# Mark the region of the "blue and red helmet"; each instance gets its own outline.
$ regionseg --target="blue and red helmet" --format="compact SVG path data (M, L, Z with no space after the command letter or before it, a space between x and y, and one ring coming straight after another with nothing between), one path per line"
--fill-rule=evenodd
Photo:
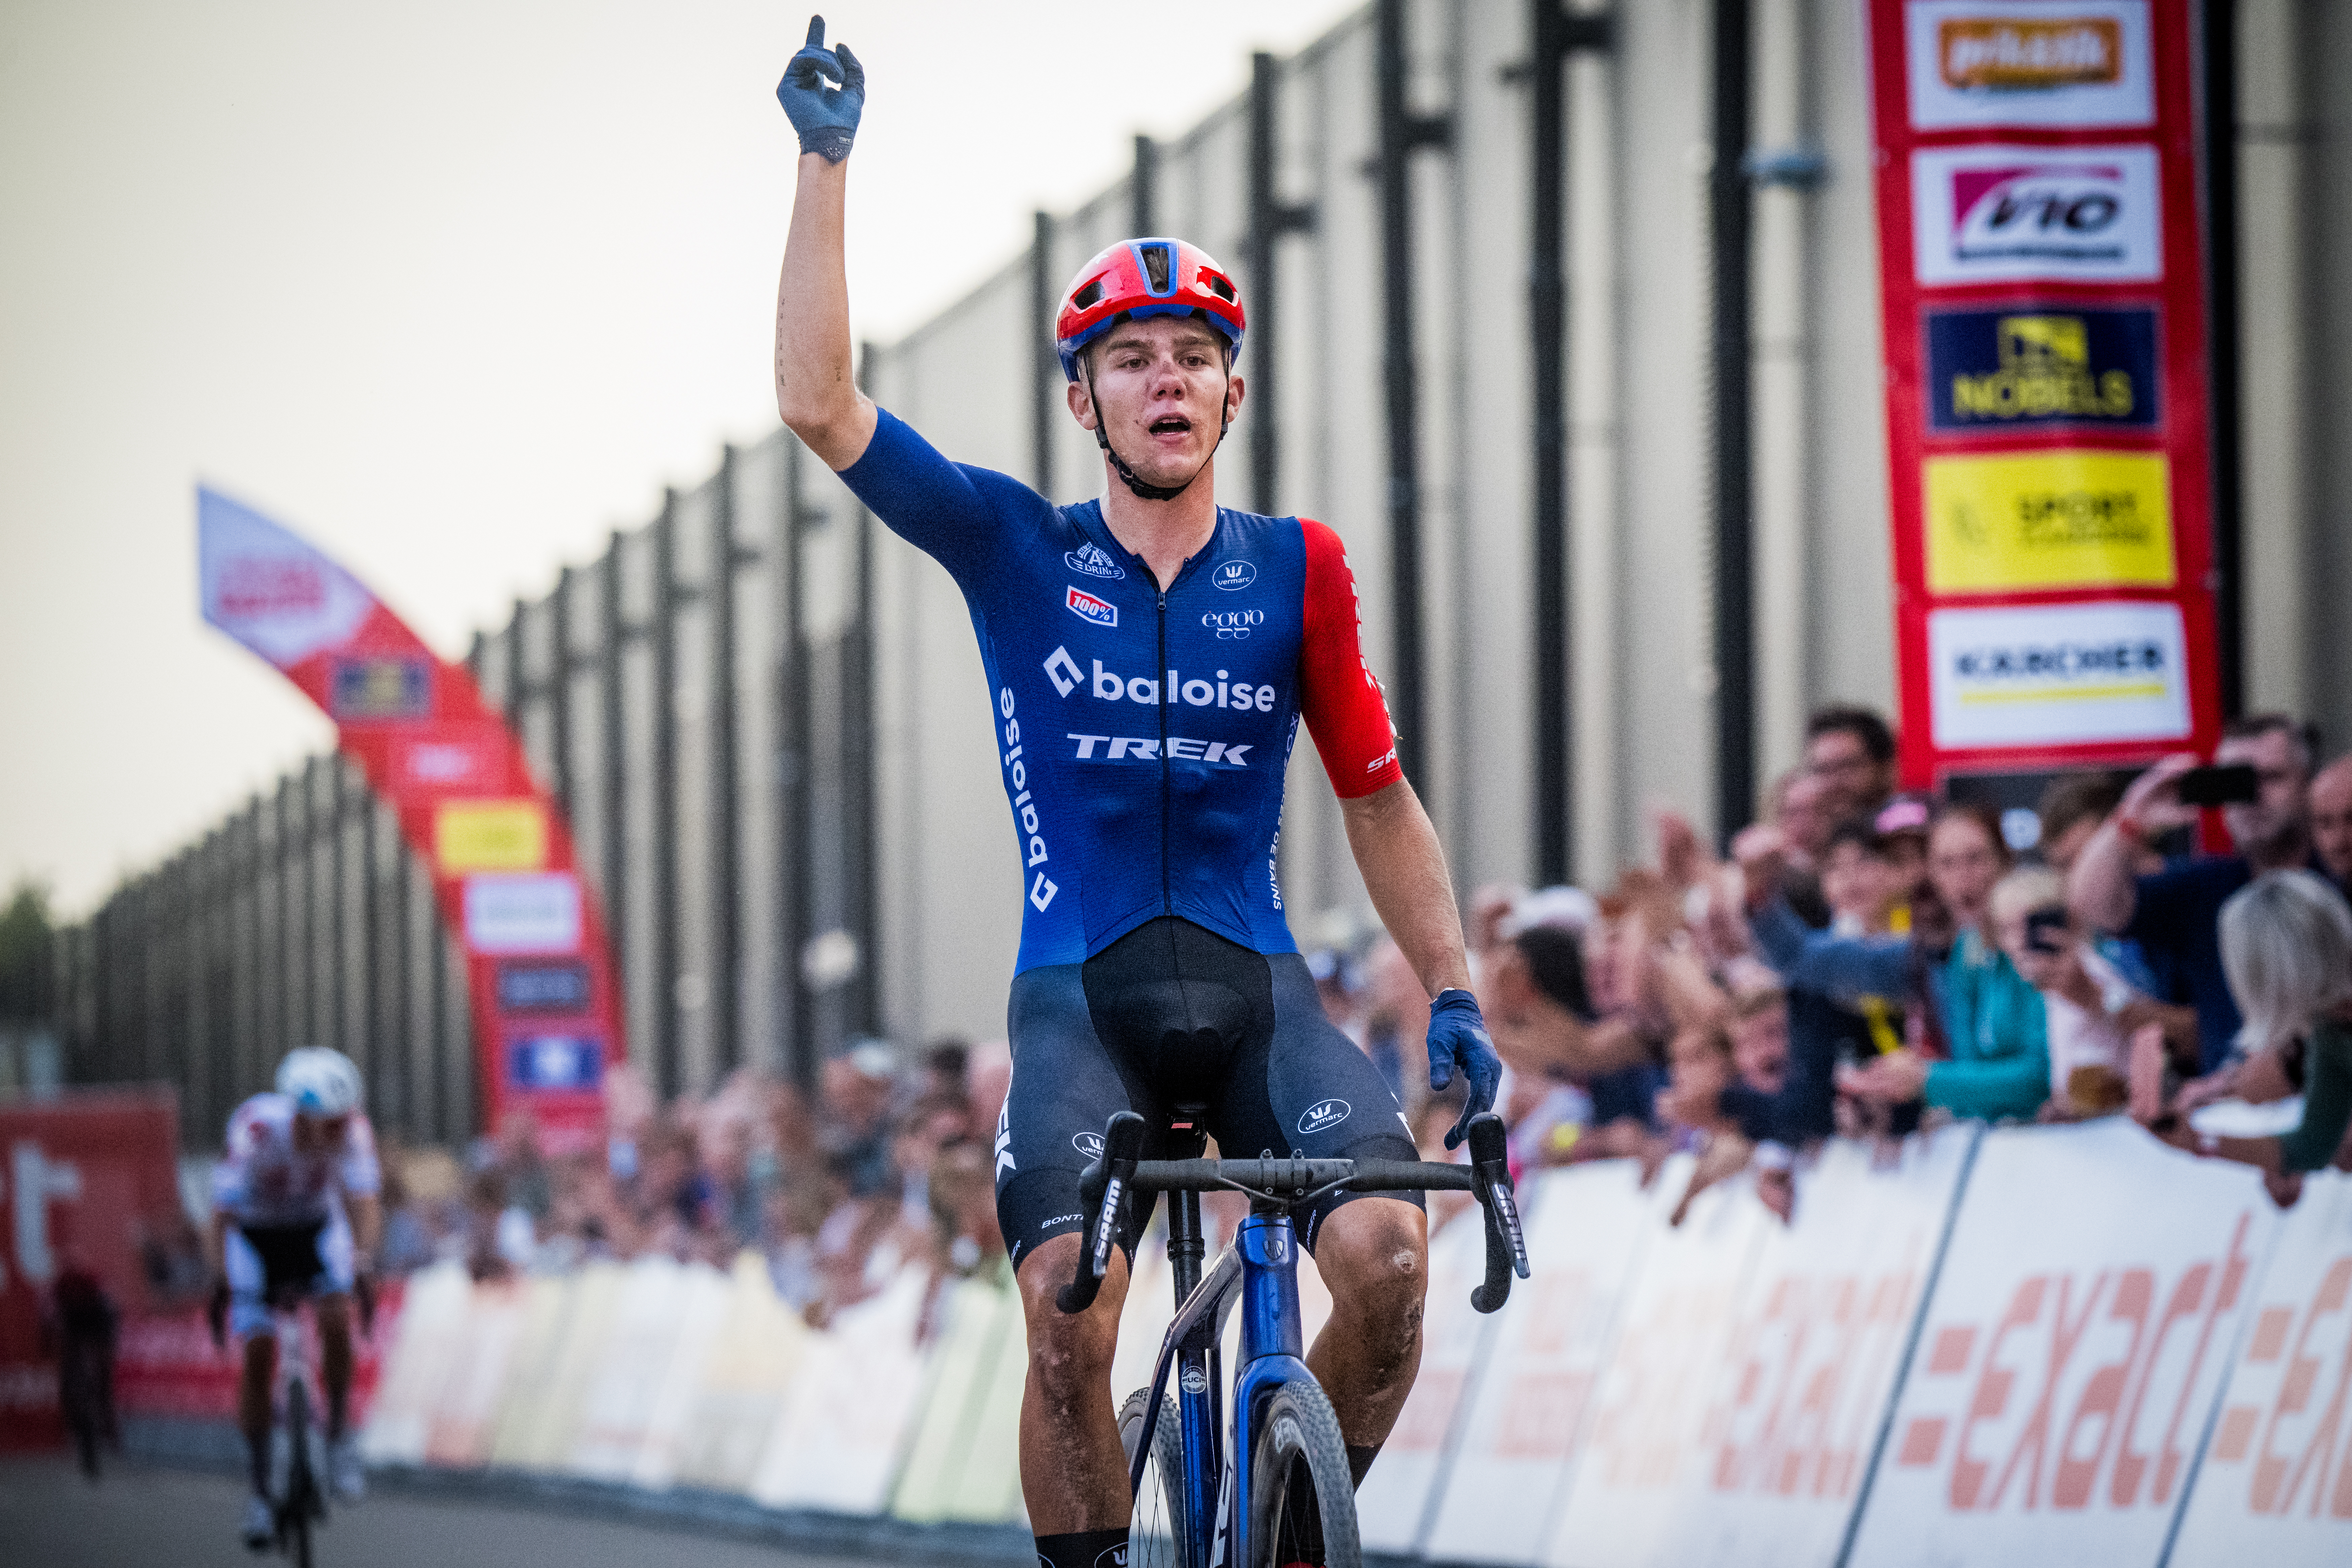
M1079 380L1078 353L1118 321L1159 316L1200 317L1227 340L1229 359L1240 352L1246 318L1238 289L1223 268L1198 247L1178 238L1132 238L1107 247L1080 268L1066 290L1055 321L1055 345L1067 379Z

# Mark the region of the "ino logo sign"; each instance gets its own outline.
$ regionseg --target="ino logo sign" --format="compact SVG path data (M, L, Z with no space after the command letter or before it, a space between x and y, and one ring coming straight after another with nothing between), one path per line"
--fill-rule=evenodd
M1106 601L1072 585L1066 589L1066 606L1082 619L1097 626L1114 628L1118 624L1117 607Z
M1234 560L1220 564L1213 574L1213 582L1219 590L1236 591L1251 586L1256 575L1255 565L1246 560Z
M2051 149L2013 145L1920 150L1912 155L1916 280L1927 285L2051 279L2105 282L2157 280L2163 273L2157 152L2148 146Z

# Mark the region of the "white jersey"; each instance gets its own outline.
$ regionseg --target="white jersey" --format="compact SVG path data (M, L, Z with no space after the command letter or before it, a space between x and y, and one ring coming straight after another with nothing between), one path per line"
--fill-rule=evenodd
M228 1124L225 1155L214 1170L213 1207L241 1226L291 1226L324 1221L340 1212L341 1194L373 1195L381 1189L381 1175L370 1123L364 1114L352 1112L336 1146L315 1152L299 1152L294 1142L295 1104L287 1095L267 1092L253 1096L236 1109Z

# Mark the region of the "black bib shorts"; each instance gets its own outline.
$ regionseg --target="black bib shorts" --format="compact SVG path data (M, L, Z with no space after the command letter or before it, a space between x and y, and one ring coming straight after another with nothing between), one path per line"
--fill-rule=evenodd
M1326 1016L1305 962L1296 953L1260 954L1181 918L1161 916L1136 929L1081 964L1040 966L1015 976L1008 1007L1013 1072L993 1150L997 1214L1013 1267L1050 1237L1082 1227L1079 1175L1097 1154L1108 1116L1130 1109L1146 1120L1145 1159L1160 1157L1168 1123L1191 1107L1223 1156L1417 1160L1401 1108L1376 1068ZM1391 1195L1422 1205L1422 1194L1364 1194L1342 1193L1293 1214L1302 1243L1311 1253L1322 1222L1337 1206L1364 1195ZM1134 1204L1123 1244L1130 1256L1150 1217L1150 1206Z

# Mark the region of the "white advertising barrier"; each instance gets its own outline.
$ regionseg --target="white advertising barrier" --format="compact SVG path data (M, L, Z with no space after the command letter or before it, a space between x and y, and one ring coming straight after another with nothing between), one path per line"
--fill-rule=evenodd
M1549 1568L1621 1568L1663 1562L1680 1502L1696 1489L1706 1462L1707 1418L1742 1292L1770 1218L1745 1177L1711 1187L1697 1196L1680 1227L1664 1220L1687 1186L1692 1162L1680 1155L1667 1164L1649 1195L1644 1222L1650 1231L1622 1306L1621 1323L1592 1399L1591 1418L1570 1472L1565 1501L1543 1535L1540 1560Z
M646 1256L627 1264L602 1345L589 1370L564 1467L572 1472L600 1479L621 1480L630 1478L682 1336L687 1268L666 1256Z
M578 1275L531 1278L526 1287L524 1319L516 1352L509 1363L490 1442L490 1464L523 1468L545 1468L553 1462L541 1442L544 1416L557 1400L555 1386L573 1305L578 1293Z
M409 1278L397 1329L359 1446L369 1463L416 1465L425 1460L433 1421L452 1361L462 1356L472 1287L464 1268L450 1262L419 1271Z
M787 1388L806 1351L812 1331L775 1292L761 1257L747 1251L738 1257L726 1288L723 1311L711 1333L700 1376L692 1385L690 1407L677 1447L674 1479L679 1483L739 1493L747 1491Z
M570 1277L544 1356L533 1357L528 1376L518 1376L501 1416L492 1452L497 1463L528 1468L558 1470L569 1465L591 1391L604 1362L607 1338L624 1291L627 1270L624 1265L598 1259Z
M877 1296L837 1314L829 1331L814 1337L786 1394L753 1479L751 1496L763 1505L869 1515L883 1511L921 1389L922 1365L911 1349L928 1282L921 1268L902 1269Z
M701 1262L685 1268L680 1296L676 1345L664 1375L654 1384L655 1395L638 1439L635 1457L627 1479L637 1487L663 1490L675 1483L690 1422L716 1351L719 1328L729 1314L731 1292L730 1277Z
M2276 1218L2250 1168L2199 1161L2164 1146L2122 1118L2078 1127L1994 1130L1981 1141L1861 1516L1852 1568L1937 1568L1949 1563L2154 1565L2177 1515Z
M981 1434L976 1427L999 1359L1020 1316L1020 1302L1009 1286L984 1279L950 1281L937 1308L938 1330L925 1357L924 1390L890 1502L893 1515L917 1522L936 1522L949 1518L962 1468L977 1442L1002 1442L1008 1434Z
M1497 1315L1483 1374L1469 1382L1467 1415L1423 1551L1440 1561L1522 1564L1534 1563L1549 1512L1578 1450L1591 1395L1606 1361L1622 1300L1651 1225L1653 1205L1633 1162L1591 1163L1542 1173L1523 1184L1531 1279L1516 1284L1509 1302Z
M1469 1389L1494 1338L1495 1316L1476 1312L1468 1295L1484 1279L1485 1237L1482 1213L1473 1207L1445 1222L1431 1238L1421 1367L1416 1382L1357 1500L1361 1544L1368 1550L1402 1554L1415 1552Z
M2329 1173L2307 1176L2302 1198L2284 1217L2258 1289L2176 1543L2168 1560L2170 1568L2218 1568L2252 1562L2269 1568L2312 1568L2352 1561L2352 1178Z
M454 1347L428 1432L424 1460L430 1465L464 1467L488 1463L510 1369L527 1322L528 1286L520 1281L473 1285L460 1342Z
M1791 1226L1768 1224L1740 1298L1692 1463L1682 1466L1660 1563L1740 1563L1745 1568L1826 1568L1841 1547L1979 1126L1969 1122L1903 1142L1896 1164L1881 1168L1867 1143L1835 1141L1799 1177Z
M1027 1519L1021 1493L1018 1449L1019 1415L1028 1365L1026 1334L1018 1297L1013 1294L1006 1316L1006 1331L990 1380L975 1391L974 1438L946 1504L946 1516L952 1520L1025 1523Z

